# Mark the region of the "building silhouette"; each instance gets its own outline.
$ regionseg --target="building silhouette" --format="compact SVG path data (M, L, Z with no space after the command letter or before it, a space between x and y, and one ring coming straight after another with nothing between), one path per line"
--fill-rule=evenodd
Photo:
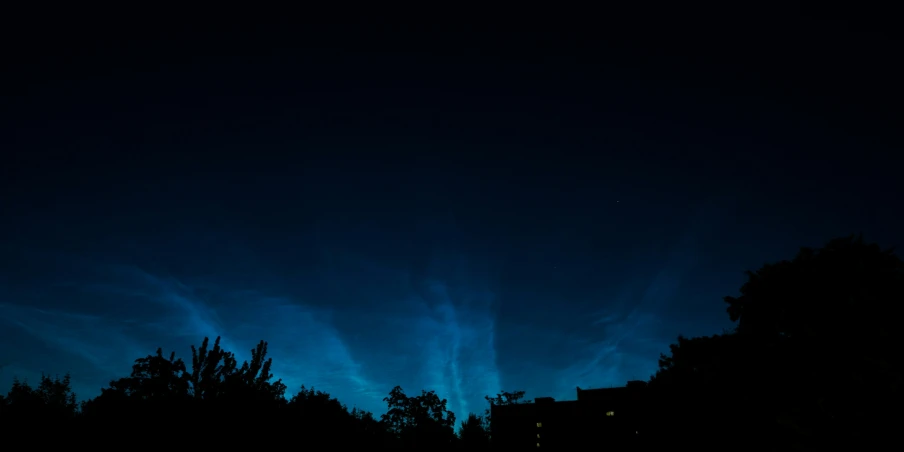
M622 387L599 389L577 389L577 400L557 401L550 397L537 398L531 403L491 407L491 431L494 450L576 450L593 446L619 445L624 447L639 446L644 439L645 415L649 409L646 383L642 381L633 381Z

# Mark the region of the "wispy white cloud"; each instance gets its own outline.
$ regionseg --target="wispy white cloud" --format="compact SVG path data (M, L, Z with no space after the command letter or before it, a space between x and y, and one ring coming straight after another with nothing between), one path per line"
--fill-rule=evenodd
M52 348L74 356L94 369L79 380L82 396L91 396L111 378L128 374L131 361L160 347L187 358L189 345L199 343L203 337L222 337L223 345L244 359L259 340L267 340L276 376L282 378L293 392L303 384L327 391L344 402L379 413L386 410L382 399L395 384L413 395L422 389L435 390L459 417L486 409L483 397L504 390L527 389L529 397L548 395L564 398L574 397L574 387L621 384L641 369L653 369L657 353L647 353L640 359L637 350L660 346L657 331L659 306L670 302L675 288L680 284L688 252L679 250L659 273L626 288L616 298L598 303L606 308L577 316L567 331L540 321L531 325L505 325L501 331L495 292L454 265L415 273L366 262L359 257L331 256L331 272L320 272L345 300L312 299L303 289L290 294L273 288L239 286L225 280L195 285L189 277L179 278L128 265L98 265L79 281L58 284L59 292L31 297L27 303L0 305L5 317L13 320L32 337L47 341ZM499 350L501 334L510 348ZM61 303L59 298L71 297L79 302ZM504 376L500 360L511 370ZM360 292L347 281L366 287ZM544 310L557 304L546 300Z
M679 290L687 276L693 269L697 257L694 246L693 235L688 233L673 247L654 272L635 275L634 282L612 291L617 294L598 303L601 308L589 313L583 324L577 319L574 328L575 334L571 335L563 347L568 349L568 364L557 371L552 396L573 398L575 386L590 387L619 386L632 379L647 379L656 368L659 355L674 338L663 334L662 328L664 312L677 301Z
M245 345L252 345L260 340L267 340L270 356L274 358L274 373L283 379L293 392L303 384L327 391L343 400L353 399L350 403L356 403L373 410L388 391L368 377L340 332L332 325L331 318L335 314L322 308L308 306L286 297L267 296L247 291L239 294L244 300L245 309L229 312L230 333Z
M72 372L75 389L82 397L92 395L110 379L127 374L132 360L149 352L131 334L132 325L103 317L59 310L6 303L0 303L0 313L26 335L15 337L3 335L4 348L10 356L0 358L12 361L13 366L5 371L3 382L13 377L12 368L24 369L26 374L38 375L43 372L50 374Z
M489 294L473 293L458 294L440 281L431 281L428 285L427 299L419 299L420 307L412 334L422 345L420 352L421 373L424 379L420 382L424 387L436 390L440 396L447 398L453 411L465 414L471 411L483 411L483 395L493 394L499 390L499 373L497 369L493 337L494 323L488 308L489 300L476 303L473 297L489 298Z

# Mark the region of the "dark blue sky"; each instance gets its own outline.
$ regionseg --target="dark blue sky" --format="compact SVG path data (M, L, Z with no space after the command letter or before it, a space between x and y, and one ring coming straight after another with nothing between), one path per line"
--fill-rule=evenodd
M722 26L697 36L617 30L601 33L561 28L481 31L426 27L379 33L368 27L292 27L282 23L239 30L157 29L36 33L5 61L0 211L0 387L19 377L71 371L80 398L93 397L109 379L127 375L132 361L161 347L187 357L189 345L218 334L242 359L258 340L268 340L276 374L294 391L302 384L326 390L346 403L382 413L382 399L395 384L410 392L434 388L459 416L484 409L483 395L525 389L531 397L574 398L574 387L602 387L648 377L676 335L715 334L730 326L720 297L737 293L745 270L793 255L797 248L858 231L886 246L900 245L901 145L891 107L901 98L885 37L818 21L785 20L770 39L752 38L753 22Z

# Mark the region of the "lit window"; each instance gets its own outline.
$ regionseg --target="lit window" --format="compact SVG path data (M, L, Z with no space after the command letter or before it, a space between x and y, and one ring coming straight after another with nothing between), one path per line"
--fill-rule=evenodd
M542 423L541 422L537 422L539 423L536 423L536 426L539 427L537 428L542 427Z
M540 437L540 434L537 434L537 439L541 438Z
M538 443L535 445L539 448L540 447L540 443Z
M614 416L614 411L608 411L606 414L606 416Z

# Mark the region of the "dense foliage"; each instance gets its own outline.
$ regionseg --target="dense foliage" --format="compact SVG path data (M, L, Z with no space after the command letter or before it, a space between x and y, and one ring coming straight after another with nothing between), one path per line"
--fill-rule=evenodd
M735 331L709 337L681 338L671 346L671 354L661 356L660 368L649 384L659 392L658 428L672 436L694 436L695 443L707 438L718 444L725 437L744 437L749 446L758 442L763 446L782 444L804 448L842 443L854 445L883 444L897 428L903 369L896 355L902 342L902 332L896 325L895 306L904 300L904 262L891 251L863 241L862 236L834 239L820 249L802 248L794 259L766 265L756 271L747 273L748 281L742 286L738 297L725 297L730 318L737 323ZM700 436L701 429L711 433Z

